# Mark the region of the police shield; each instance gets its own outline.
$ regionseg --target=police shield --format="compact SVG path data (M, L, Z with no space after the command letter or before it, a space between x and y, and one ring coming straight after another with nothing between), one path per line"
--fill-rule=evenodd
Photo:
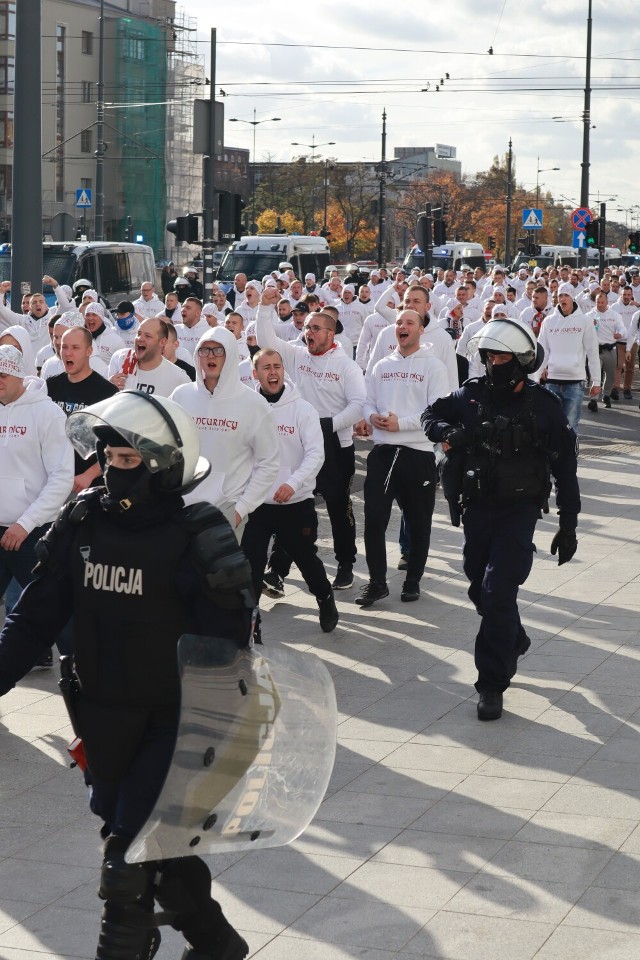
M337 712L333 683L324 664L315 655L277 646L262 654L262 648L238 648L228 640L185 634L177 644L182 684L181 714L173 760L154 810L126 853L127 862L134 862L283 845L295 839L312 820L325 794L335 759Z

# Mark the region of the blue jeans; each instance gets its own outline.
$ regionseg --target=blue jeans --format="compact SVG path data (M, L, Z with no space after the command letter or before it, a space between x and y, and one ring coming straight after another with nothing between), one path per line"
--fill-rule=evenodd
M553 383L547 382L543 385L561 400L564 414L569 424L577 435L578 424L580 419L582 402L584 397L584 383L581 381L577 383Z

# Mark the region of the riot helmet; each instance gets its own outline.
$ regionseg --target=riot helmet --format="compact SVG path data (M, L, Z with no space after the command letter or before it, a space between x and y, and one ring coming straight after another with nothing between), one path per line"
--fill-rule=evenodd
M159 397L133 390L126 390L72 414L66 420L66 433L76 451L85 459L97 452L100 460L104 460L104 448L107 444L116 445L119 437L123 446L129 446L139 454L146 469L153 477L152 490L155 494L184 493L196 486L211 471L210 463L200 455L199 433L190 415L177 403L164 397Z
M469 341L468 348L471 352L478 352L487 372L487 379L493 387L512 391L527 375L536 371L542 366L544 359L544 351L530 328L515 320L506 318L490 319L478 333ZM488 353L511 354L513 359L506 364L488 363Z

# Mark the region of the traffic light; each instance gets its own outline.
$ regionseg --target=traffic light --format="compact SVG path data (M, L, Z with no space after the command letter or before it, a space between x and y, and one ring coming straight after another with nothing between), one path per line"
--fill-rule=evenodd
M528 251L529 237L527 236L518 238L517 242L518 246L518 252L523 253L529 252Z
M199 239L199 235L198 219L197 215L190 214L186 216L178 217L174 220L167 222L166 227L167 231L175 234L177 242L198 243Z
M218 196L218 241L236 240L240 239L242 235L242 211L245 205L241 195L228 192L229 191L221 191Z
M629 242L629 253L635 254L640 252L640 231L636 231L629 234L628 238Z
M423 252L431 248L432 244L432 223L431 218L426 216L426 214L422 214L417 218L416 229L416 238L418 245Z
M593 220L588 222L585 229L586 237L586 246L589 248L599 248L600 232L600 220Z
M435 246L443 246L446 242L446 222L442 219L435 219L433 222L433 241Z
M531 239L529 247L529 252L531 256L539 256L541 252L541 247L532 240Z
M129 215L128 215L125 230L125 241L129 242L133 242L134 237L132 219Z
M488 238L488 249L492 250L496 248L496 240L494 236L491 234Z

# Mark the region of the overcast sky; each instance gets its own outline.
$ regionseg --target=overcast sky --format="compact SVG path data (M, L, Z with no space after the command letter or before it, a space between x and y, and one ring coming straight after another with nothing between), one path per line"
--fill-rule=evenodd
M288 5L274 0L239 0L234 4L215 4L208 0L191 0L187 12L197 18L199 47L208 56L210 28L218 28L216 90L225 90L225 116L248 120L281 117L281 121L260 123L256 132L256 157L285 160L309 150L290 146L291 141L322 144L334 140L336 145L319 147L315 156L349 161L379 159L382 110L387 110L387 159L395 146L455 145L465 174L489 168L495 155L504 153L512 137L518 182L534 190L537 168L561 167L560 171L539 173L541 190L550 189L557 198L579 199L588 0L449 0L434 4L394 4L377 0L318 0L313 4ZM638 25L638 0L593 0L591 176L591 205L607 199L609 219L626 220L615 208L638 204L638 136L640 129L640 29ZM249 123L225 123L225 143L252 149L253 128ZM434 89L446 72L451 75L439 92Z

